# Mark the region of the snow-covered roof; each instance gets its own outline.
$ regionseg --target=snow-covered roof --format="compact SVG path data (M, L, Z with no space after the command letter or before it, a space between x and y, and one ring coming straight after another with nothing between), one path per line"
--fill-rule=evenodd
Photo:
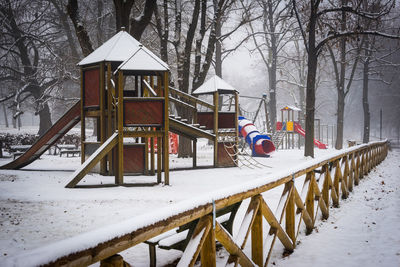
M115 35L82 60L77 64L80 66L106 61L109 62L123 62L128 58L136 51L137 51L141 43L131 36L130 34L123 30L121 30Z
M294 106L286 106L281 109L282 110L291 110L296 111L300 111L302 110Z
M209 79L193 92L192 93L192 94L197 95L205 94L209 94L213 93L217 91L221 93L232 93L237 92L237 90L222 79L216 75L215 75Z
M117 70L128 71L169 71L168 65L155 55L149 50L141 45L140 45L138 49L126 60L119 66Z

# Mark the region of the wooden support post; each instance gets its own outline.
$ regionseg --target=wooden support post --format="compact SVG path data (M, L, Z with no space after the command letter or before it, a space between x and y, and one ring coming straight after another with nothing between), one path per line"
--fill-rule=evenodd
M338 196L339 196L340 192L340 181L342 177L341 176L340 160L336 160L335 163L335 170L334 179L333 184L334 182L334 187Z
M157 139L157 183L161 183L162 164L162 139L163 138L159 137Z
M197 139L193 139L192 141L193 145L193 168L196 168L197 166Z
M85 138L86 140L85 129L86 129L85 125L86 119L85 121L84 98L85 98L84 91L85 90L84 83L84 75L85 75L83 70L81 67L80 71L81 79L81 164L83 164L85 160Z
M154 137L151 137L150 140L150 175L154 175L155 173L155 153L154 144L155 146L154 141Z
M253 262L252 262L236 243L233 239L232 241L232 237L217 221L216 223L216 227L215 231L217 240L219 241L230 254L231 255L239 258L239 261L240 265L245 267L248 266L254 266Z
M325 173L324 175L324 179L322 191L322 198L325 202L326 206L329 207L329 183L330 185L329 181L330 177L328 177L329 173L329 166L327 163L323 168ZM327 219L329 216L329 208L328 211L328 216L325 218L323 219Z
M263 236L262 219L262 215L261 202L260 202L251 230L251 240L252 258L253 262L259 266L263 266Z
M124 261L122 256L118 254L116 254L112 256L100 261L100 267L124 267L126 266L126 262Z
M123 90L124 84L123 75L122 71L118 71L118 108L117 106L118 112L118 121L117 119L118 127L118 147L117 166L117 170L115 179L115 183L119 185L123 184L124 165L123 164L123 121Z
M239 149L239 123L238 119L240 110L239 109L239 96L238 92L235 92L235 143L236 151L234 151L235 155L235 161L237 164L238 167L238 156L237 154Z
M285 228L286 232L291 239L293 244L293 247L295 247L296 243L295 219L295 202L294 195L295 197L294 190L294 180L290 181L286 185L290 187L290 189L286 207L285 212ZM310 215L314 213L309 213Z
M359 184L360 174L360 156L359 152L355 152L356 160L356 165L354 177L355 183L354 181L355 185L357 185Z
M214 140L214 167L218 167L218 113L219 109L218 105L219 101L219 95L218 91L215 91L213 97L214 111L213 118L214 122L213 127L215 137Z
M201 264L201 266L206 266L215 267L216 265L216 243L215 245L216 240L215 233L215 229L213 229L212 225L210 225L210 230L209 230L207 235L206 236L200 252Z
M111 136L113 132L112 125L112 118L113 114L112 109L112 105L113 99L111 91L112 91L112 82L111 84L112 74L111 63L108 63L107 66L107 117L107 139ZM109 174L112 175L114 174L113 166L113 162L112 151L107 155L107 159L109 168Z
M308 186L307 193L305 201L306 205L306 209L309 215L312 219L313 226L315 222L314 213L314 188L314 184L312 181L314 174L313 172L309 172L306 176L306 181L309 181ZM307 234L310 234L313 229L307 229Z
M100 90L99 94L100 110L100 122L98 126L100 129L100 144L103 144L106 140L106 128L105 109L106 111L105 102L105 91L106 93L105 87L106 89L105 82L105 65L103 61L101 64L100 62ZM105 156L100 162L100 173L101 175L105 175L107 171L107 160Z
M147 137L143 137L144 141L144 151L145 149L144 158L144 175L149 175L149 142Z
M168 72L164 72L164 130L163 151L164 161L163 159L164 165L164 181L165 185L169 185L169 133L169 98L168 100L169 92L168 94L169 89L169 87L168 89L169 83Z

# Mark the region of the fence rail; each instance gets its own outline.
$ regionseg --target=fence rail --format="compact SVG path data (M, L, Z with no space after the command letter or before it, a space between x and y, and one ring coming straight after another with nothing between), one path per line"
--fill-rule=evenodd
M313 231L316 220L321 216L325 219L329 217L329 206L339 207L340 199L348 197L349 193L369 171L386 158L388 151L388 141L380 141L350 148L331 157L318 161L314 160L307 166L294 172L285 174L270 182L262 184L257 184L242 191L236 190L223 197L215 198L214 203L217 210L246 199L250 201L238 232L234 237L217 222L213 221L212 213L213 209L213 202L207 200L203 202L198 201L198 207L179 207L174 210L156 217L151 221L144 219L140 222L132 220L119 227L119 231L110 228L104 229L65 240L49 246L36 249L8 259L6 263L11 266L28 265L58 266L62 265L73 266L87 265L100 261L106 261L120 252L186 223L199 219L193 235L180 261L178 266L193 266L199 255L203 266L216 266L216 239L220 242L230 255L227 263L239 264L243 266L264 266L268 265L272 251L278 240L282 244L286 251L290 252L295 249L297 237L301 229L305 229L308 234ZM269 199L264 198L262 194L283 184L282 194L275 212L271 211ZM251 241L251 255L245 254L244 247ZM263 235L263 222L270 228ZM298 188L299 181L303 184L299 193Z

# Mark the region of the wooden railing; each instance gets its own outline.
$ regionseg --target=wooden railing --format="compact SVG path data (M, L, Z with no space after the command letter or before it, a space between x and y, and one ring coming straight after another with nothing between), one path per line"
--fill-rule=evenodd
M7 263L11 265L55 265L82 266L105 260L120 252L165 232L200 218L192 237L180 261L178 266L192 266L200 254L202 266L216 266L216 240L218 240L229 253L228 263L238 263L243 266L266 266L270 259L271 253L278 240L288 253L296 248L296 240L300 230L305 229L307 233L311 233L319 216L329 218L329 206L339 207L341 197L346 199L356 184L373 168L386 158L388 151L388 142L382 141L350 148L344 151L339 151L334 155L321 160L313 160L303 168L290 170L278 177L268 180L257 180L241 189L235 187L224 197L219 196L212 201L208 198L189 203L185 206L168 207L168 212L161 214L155 214L151 220L148 216L142 216L115 226L115 228L110 227L65 240L52 245L34 250L10 259ZM233 237L213 218L213 209L220 209L246 199L251 199L243 219L242 217L238 233ZM262 196L272 189L278 190L282 186L281 196L274 213L271 208L273 199ZM251 241L251 256L244 253L244 247ZM269 232L263 233L263 217L268 224Z

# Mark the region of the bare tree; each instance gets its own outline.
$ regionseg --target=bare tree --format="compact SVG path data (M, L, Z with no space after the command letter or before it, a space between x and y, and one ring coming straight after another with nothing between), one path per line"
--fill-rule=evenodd
M332 1L324 2L324 4L319 0L306 1L299 3L294 0L292 0L293 8L296 17L301 31L308 54L308 64L306 99L306 129L305 156L309 156L314 157L314 127L315 105L315 85L318 57L327 43L337 39L350 37L360 35L372 35L381 36L389 38L399 38L396 36L364 28L360 28L358 24L347 25L344 27L340 22L340 29L334 30L335 26L328 23L335 23L329 18L334 17L341 17L341 21L344 22L347 14L352 14L352 16L365 18L370 20L374 20L388 14L394 5L394 1L386 1L382 5L382 9L377 13L372 13L364 10L361 5L361 1L354 1L336 3ZM304 25L307 25L307 30L304 29Z
M255 46L255 48L259 53L267 69L268 75L268 89L270 118L273 132L275 128L277 117L277 72L279 68L279 55L282 51L288 42L290 42L295 32L294 25L295 21L291 20L291 7L289 2L284 2L276 0L258 0L257 3L262 13L262 29L258 31L254 23L250 23L250 33L253 39Z
M69 73L65 69L62 63L62 59L58 53L59 43L61 36L59 30L48 15L53 13L52 5L46 1L19 1L3 0L0 5L0 14L2 25L0 45L2 66L1 67L2 79L11 82L11 89L8 93L8 96L1 100L5 101L12 99L12 108L14 111L14 118L18 118L26 110L32 108L37 116L39 114L40 122L38 134L41 135L52 125L49 106L49 102L52 98L54 91L64 80L68 78Z

